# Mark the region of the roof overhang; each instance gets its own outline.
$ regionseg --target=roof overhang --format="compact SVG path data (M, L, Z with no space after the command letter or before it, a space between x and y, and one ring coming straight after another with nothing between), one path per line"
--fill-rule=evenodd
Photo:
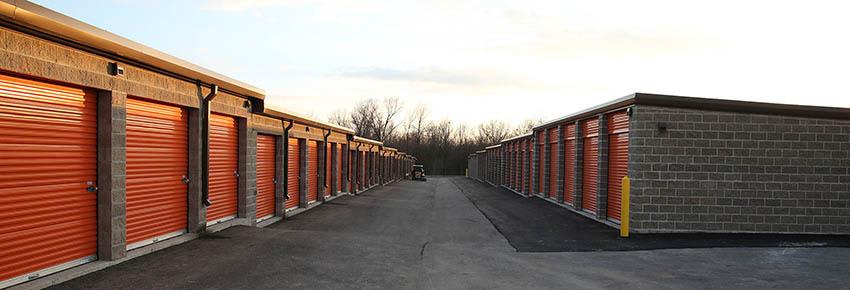
M316 120L284 109L273 106L267 104L262 113L264 115L275 118L293 121L302 124L320 128L329 129L347 134L353 134L354 130L333 124Z
M63 39L141 63L208 84L218 85L221 89L232 92L242 96L263 100L266 93L261 89L210 70L107 31L25 0L0 0L0 17L17 24Z
M555 119L534 127L533 130L544 129L561 123L574 121L632 105L643 105L680 108L719 111L774 115L829 119L850 119L850 109L846 108L799 105L757 102L678 96L657 94L635 93L630 95L620 98Z
M374 140L358 136L354 136L354 141L355 141L367 144L378 145L383 145L383 143L379 141Z
M506 139L505 139L500 142L508 142L516 140L521 139L527 138L532 136L533 134L532 132L528 132L528 133L522 135L516 136Z

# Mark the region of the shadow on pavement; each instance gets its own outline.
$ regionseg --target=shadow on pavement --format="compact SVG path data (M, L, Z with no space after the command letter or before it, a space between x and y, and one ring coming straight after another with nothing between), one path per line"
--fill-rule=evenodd
M836 235L761 234L724 234L704 233L660 234L633 234L628 238L619 238L618 230L587 218L539 198L525 198L502 188L495 187L464 177L453 177L452 180L470 201L479 209L518 252L568 252L644 250L682 248L743 247L850 247L850 236Z

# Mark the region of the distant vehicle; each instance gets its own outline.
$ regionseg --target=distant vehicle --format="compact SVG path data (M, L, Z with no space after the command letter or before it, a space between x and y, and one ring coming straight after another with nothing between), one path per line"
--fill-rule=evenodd
M411 179L413 180L417 180L426 181L424 165L413 165L413 167L411 175Z

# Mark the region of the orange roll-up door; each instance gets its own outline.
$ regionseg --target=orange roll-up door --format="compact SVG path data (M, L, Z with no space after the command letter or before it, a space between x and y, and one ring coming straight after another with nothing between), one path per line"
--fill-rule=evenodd
M257 134L256 176L257 189L256 206L256 215L257 219L267 218L274 215L275 209L276 179L276 155L277 137L271 135Z
M564 178L564 200L566 203L573 204L574 200L575 174L575 161L576 155L575 149L576 143L576 126L573 124L567 126L565 130L564 153L564 167L565 171Z
M288 198L285 202L285 209L289 209L298 208L300 201L300 172L301 168L300 149L299 140L295 138L288 138L287 159L288 163L287 166L287 185L286 183Z
M336 165L336 171L337 185L336 192L342 192L344 187L344 181L342 177L343 176L342 171L343 170L342 166L342 157L344 153L343 149L341 144L337 144Z
M609 219L619 222L621 217L622 189L622 180L628 173L629 117L626 111L621 111L607 115L609 140L608 169L607 214Z
M97 193L87 191L88 182L97 182L97 111L96 96L93 91L56 85L0 75L0 166L0 288L25 281L34 271L43 275L94 260L97 246Z
M591 119L582 122L583 148L583 155L582 206L585 211L595 213L597 209L597 201L598 153L598 119Z
M367 175L366 168L366 156L365 152L359 152L360 159L360 188L363 189L366 187L366 181Z
M558 165L560 164L560 160L558 156L558 128L553 128L549 130L549 151L551 154L550 158L549 179L549 189L548 196L551 198L557 198L558 184Z
M308 177L308 192L307 199L308 203L312 202L317 201L319 192L318 187L319 183L318 179L319 171L319 165L318 146L319 146L317 141L308 141Z
M520 176L519 177L519 185L520 183L519 191L524 193L528 192L525 186L525 175L527 171L525 168L525 162L526 158L525 155L528 149L528 145L526 143L523 139L520 143L521 148L519 158L519 167L520 165L519 172Z
M511 166L513 167L511 170L511 186L515 191L518 187L519 182L519 154L517 150L518 147L516 142L511 143Z
M331 194L331 188L332 180L333 176L331 174L332 170L331 169L333 164L332 161L332 155L331 153L333 149L331 146L331 143L327 142L326 145L325 155L326 155L324 159L325 165L324 191L325 197L329 197Z
M536 150L538 150L538 155L537 164L538 166L536 174L538 179L536 193L540 193L543 194L545 178L544 172L544 168L547 166L545 162L545 154L544 147L545 145L544 132L542 131L537 134L537 145Z
M210 150L209 163L209 198L212 203L207 209L207 223L214 222L235 217L237 213L238 169L238 131L237 120L233 117L211 113L209 123Z
M186 110L181 107L128 98L126 105L126 234L127 248L135 248L134 243L181 234L187 230L187 185L184 181L188 168L188 118Z

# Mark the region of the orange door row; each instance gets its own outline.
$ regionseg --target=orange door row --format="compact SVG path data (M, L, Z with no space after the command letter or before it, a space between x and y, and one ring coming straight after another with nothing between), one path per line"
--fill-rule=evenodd
M43 275L97 259L97 176L98 154L97 94L93 90L38 81L0 74L0 157L0 223L0 282L24 280L35 273ZM126 240L128 249L187 232L188 221L188 185L193 181L188 177L189 159L189 131L188 110L182 107L130 96L126 100ZM218 114L210 114L209 200L213 203L205 209L207 223L215 223L236 217L238 205L239 163L239 123L235 117ZM259 134L257 138L257 218L265 218L275 214L277 182L277 152L279 137ZM287 140L287 176L285 210L299 206L301 159L299 139L291 138ZM311 140L307 144L309 201L316 201L319 188L317 142ZM327 148L337 151L326 160L336 162L336 171L327 165L327 189L333 179L337 184L333 190L342 191L347 180L343 180L343 154L348 154L340 143ZM367 180L365 156L361 156L361 186Z

